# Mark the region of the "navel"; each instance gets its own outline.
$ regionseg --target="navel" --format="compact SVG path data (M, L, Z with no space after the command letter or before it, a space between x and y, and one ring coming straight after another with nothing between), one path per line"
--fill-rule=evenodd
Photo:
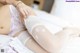
M0 29L3 29L5 27L1 26Z

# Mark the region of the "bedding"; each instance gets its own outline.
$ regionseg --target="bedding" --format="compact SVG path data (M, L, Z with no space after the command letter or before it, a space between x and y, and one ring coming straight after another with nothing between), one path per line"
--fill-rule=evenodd
M20 42L18 38L13 38L8 36L2 35L0 35L0 53L2 52L5 53L35 53L31 51L27 48Z

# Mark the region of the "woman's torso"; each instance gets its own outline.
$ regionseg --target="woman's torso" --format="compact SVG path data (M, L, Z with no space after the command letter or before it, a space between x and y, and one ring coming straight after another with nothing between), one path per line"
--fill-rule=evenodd
M0 16L0 25L3 25L4 29L3 27L4 31L0 30L0 34L8 34L8 35L12 36L16 33L22 30L24 30L24 27L20 19L19 14L19 13L15 7L11 5L6 5L8 6L3 6L3 8L0 13L1 13ZM4 18L4 19L3 20L3 18ZM3 33L3 32L4 32L5 33Z
M10 21L11 17L10 19L10 15L9 11L10 13L9 6L7 5L0 8L0 34L8 34L10 31L11 19ZM6 12L7 12L7 13L6 14Z

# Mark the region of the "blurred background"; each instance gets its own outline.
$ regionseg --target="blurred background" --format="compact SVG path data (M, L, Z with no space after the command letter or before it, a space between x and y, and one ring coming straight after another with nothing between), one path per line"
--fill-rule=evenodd
M54 0L22 0L25 4L32 7L32 8L42 10L47 12L50 13L54 2ZM1 7L3 5L1 4L0 4Z

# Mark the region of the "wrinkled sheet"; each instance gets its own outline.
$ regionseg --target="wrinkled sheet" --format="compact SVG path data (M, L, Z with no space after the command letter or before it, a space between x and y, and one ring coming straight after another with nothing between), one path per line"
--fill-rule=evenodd
M35 53L33 52L27 48L20 42L18 38L14 38L2 35L0 35L0 53L2 52L5 53Z

